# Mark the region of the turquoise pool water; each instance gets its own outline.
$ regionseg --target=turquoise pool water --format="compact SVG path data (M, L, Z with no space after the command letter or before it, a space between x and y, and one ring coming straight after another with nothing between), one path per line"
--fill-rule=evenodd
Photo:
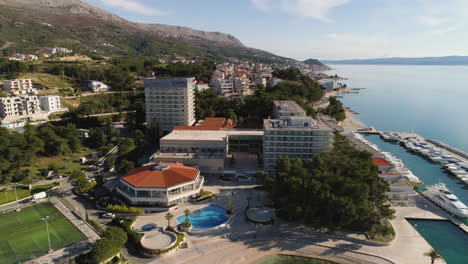
M212 228L218 226L227 222L230 217L226 213L226 209L221 206L215 205L211 205L198 210L197 210L189 214L190 223L192 224L193 228L198 229L203 229ZM177 217L177 221L180 223L183 223L187 217L184 215Z
M449 264L464 264L468 263L468 235L455 225L448 221L415 220L408 220L426 240L432 247L437 249L444 259ZM428 257L428 263L430 263L430 258Z

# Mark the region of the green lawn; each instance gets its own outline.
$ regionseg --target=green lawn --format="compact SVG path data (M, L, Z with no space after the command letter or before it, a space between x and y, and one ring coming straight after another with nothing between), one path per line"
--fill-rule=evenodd
M21 263L41 256L46 254L48 250L48 243L45 222L41 220L44 216L49 216L49 228L51 244L53 250L57 250L77 243L86 239L86 236L83 234L50 203L44 203L22 209L20 212L12 212L0 215L0 263L5 264Z
M31 191L27 189L23 188L17 188L16 193L18 200L19 200L32 195L52 188L56 186L55 184L49 184L47 185L41 185L33 186L32 190ZM0 204L3 204L15 201L15 190L13 189L8 189L6 190L0 191Z
M28 74L23 74L19 77L23 78L32 79L34 83L38 83L50 89L58 88L57 89L72 87L72 85L66 81L63 80L58 76L53 75L45 73L26 73Z

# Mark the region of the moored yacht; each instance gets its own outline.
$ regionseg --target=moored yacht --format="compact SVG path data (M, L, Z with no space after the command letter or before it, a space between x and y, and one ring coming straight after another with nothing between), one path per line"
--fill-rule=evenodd
M456 215L463 218L468 218L468 207L460 201L458 199L454 194L449 191L445 184L440 183L430 186L428 186L426 191L422 192L426 197L441 207L452 214Z

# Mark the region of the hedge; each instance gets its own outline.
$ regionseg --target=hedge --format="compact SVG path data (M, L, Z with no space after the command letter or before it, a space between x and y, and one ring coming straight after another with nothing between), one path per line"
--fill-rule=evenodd
M117 213L136 214L143 214L146 212L142 209L133 207L128 207L125 205L111 205L111 204L107 206L106 209L112 212Z

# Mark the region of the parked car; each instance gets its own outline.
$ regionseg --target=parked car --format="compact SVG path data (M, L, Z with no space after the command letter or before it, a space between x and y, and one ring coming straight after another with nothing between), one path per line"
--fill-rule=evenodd
M115 214L113 213L105 213L104 214L103 213L101 217L103 218L110 219L111 219L115 218Z

